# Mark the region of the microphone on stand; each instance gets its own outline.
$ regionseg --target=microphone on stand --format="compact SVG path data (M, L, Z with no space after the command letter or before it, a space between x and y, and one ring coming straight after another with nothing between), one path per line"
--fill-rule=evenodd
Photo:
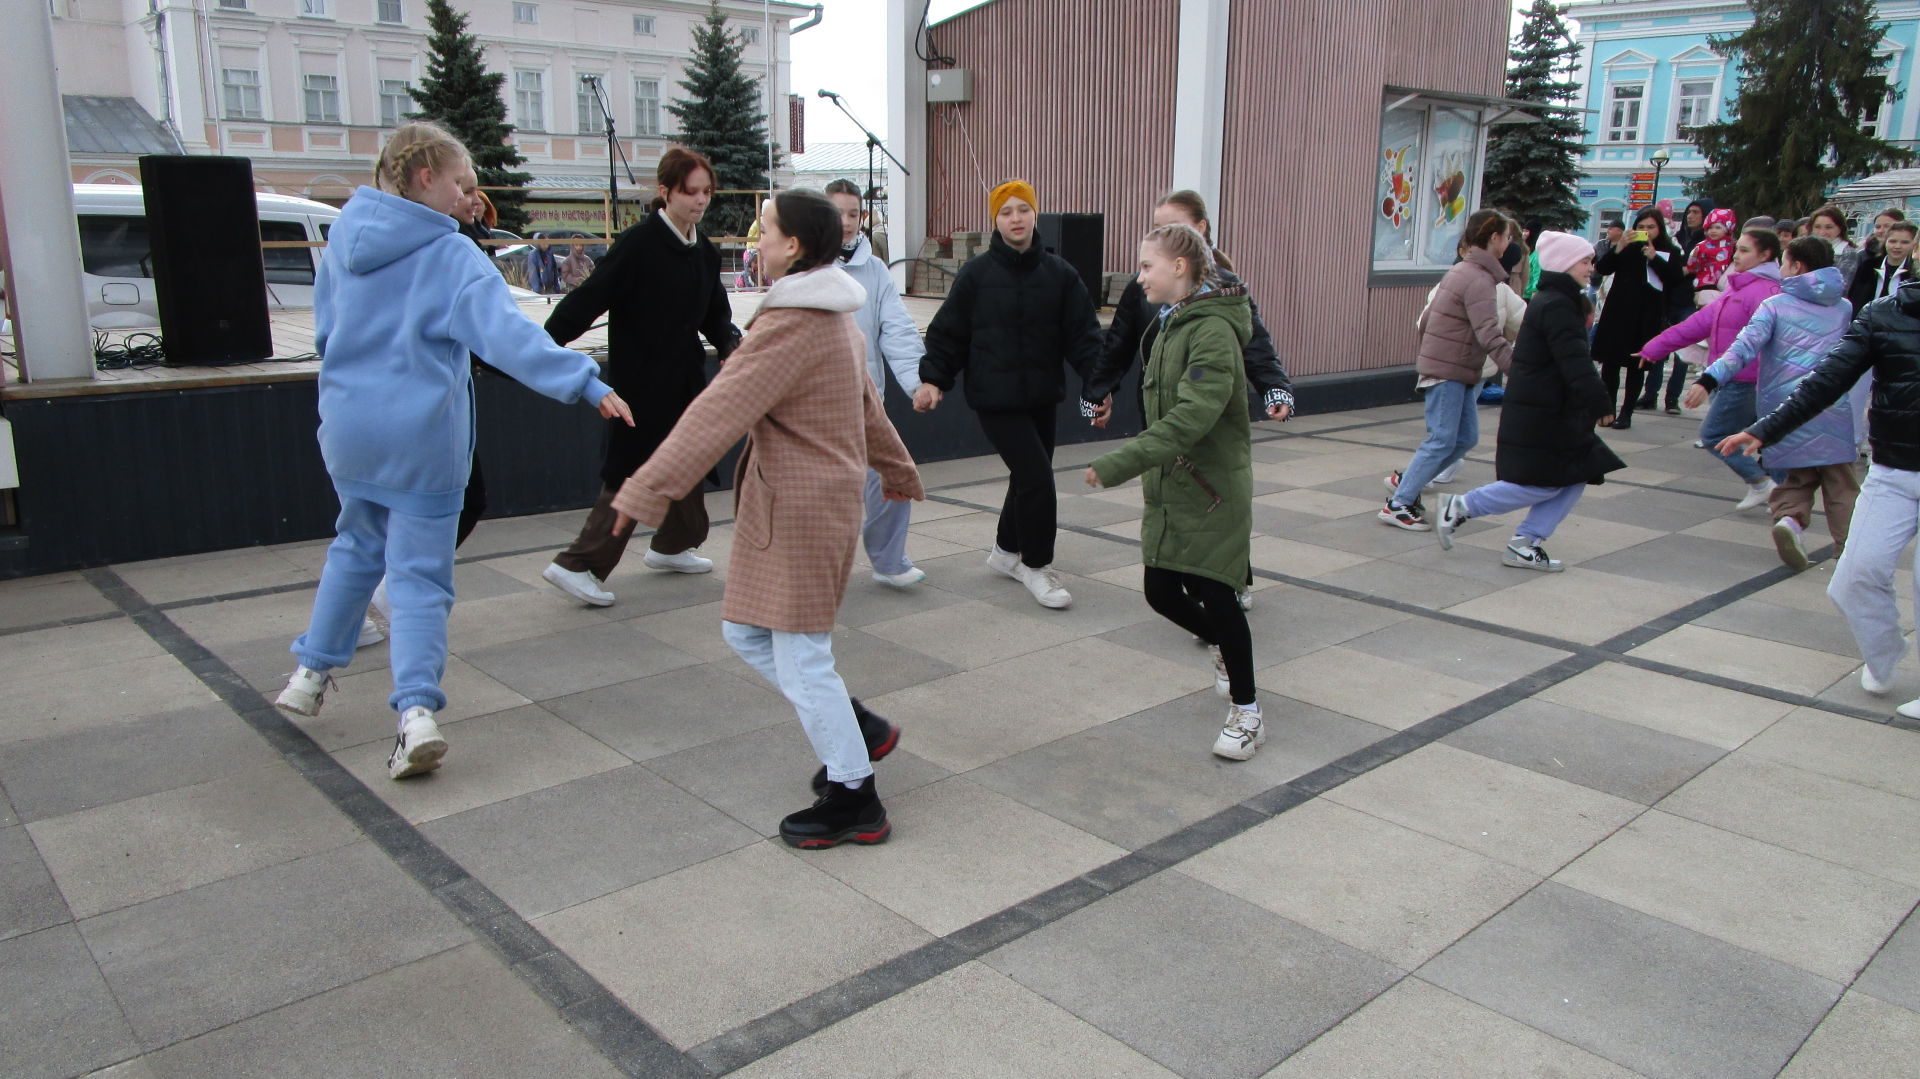
M838 100L842 96L827 89L820 89L816 92L820 98L828 98Z

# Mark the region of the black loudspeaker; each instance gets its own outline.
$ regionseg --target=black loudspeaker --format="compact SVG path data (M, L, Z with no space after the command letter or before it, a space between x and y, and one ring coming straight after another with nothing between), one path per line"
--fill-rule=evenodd
M1041 213L1038 217L1037 238L1044 249L1061 257L1079 273L1096 308L1102 305L1104 298L1102 290L1104 243L1104 216L1098 213Z
M273 355L266 280L250 160L241 157L150 155L138 159L150 238L155 296L166 355L170 363L214 365L264 359Z

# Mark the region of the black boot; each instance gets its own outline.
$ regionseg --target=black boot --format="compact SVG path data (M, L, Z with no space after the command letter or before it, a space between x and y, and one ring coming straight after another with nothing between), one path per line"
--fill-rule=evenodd
M858 699L850 698L851 704L865 743L870 761L877 762L886 757L897 746L901 731L899 727L865 708ZM824 793L829 782L826 769L823 765L815 774L811 782L811 787L816 796Z
M826 790L811 808L796 812L783 819L779 828L782 839L791 846L803 849L827 849L845 841L868 846L884 842L890 834L890 824L877 794L875 778L869 775L856 790L838 782L829 782Z

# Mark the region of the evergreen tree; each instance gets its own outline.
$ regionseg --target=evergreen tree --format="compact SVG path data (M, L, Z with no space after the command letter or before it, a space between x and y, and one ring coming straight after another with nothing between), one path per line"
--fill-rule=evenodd
M468 16L454 10L446 0L428 0L430 35L427 73L416 87L409 87L409 93L421 110L407 117L435 121L447 128L467 146L473 158L482 187L502 186L522 189L532 178L529 173L514 170L525 160L506 139L514 129L507 121L507 109L501 94L505 73L488 72L475 36L467 32ZM518 233L523 231L527 220L523 191L488 191L500 217L497 227Z
M715 0L703 24L695 28L693 57L679 86L689 95L666 106L679 123L680 132L669 137L705 155L715 164L717 189L762 191L770 186L767 173L770 147L779 156L768 135L760 85L741 70L742 41L726 28L725 18Z
M1588 213L1577 203L1577 184L1581 174L1578 160L1585 132L1578 113L1569 108L1540 109L1538 123L1501 125L1487 146L1484 204L1508 209L1522 217L1539 216L1547 229L1575 229L1583 225ZM1567 9L1548 0L1535 0L1513 41L1505 87L1506 96L1512 99L1566 105L1575 100L1581 87L1569 78L1581 49L1572 41L1563 17Z
M1749 0L1755 21L1740 34L1708 38L1715 51L1740 55L1740 91L1733 118L1696 128L1692 139L1709 161L1709 171L1690 186L1694 191L1747 214L1804 215L1824 203L1826 189L1835 182L1910 163L1915 154L1862 131L1863 120L1878 113L1884 100L1899 93L1876 68L1885 30L1878 22L1873 0Z

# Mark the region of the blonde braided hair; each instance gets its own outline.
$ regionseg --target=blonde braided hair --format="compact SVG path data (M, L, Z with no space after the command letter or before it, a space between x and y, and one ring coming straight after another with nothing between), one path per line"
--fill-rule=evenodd
M1190 269L1191 280L1199 287L1217 287L1221 283L1220 268L1215 261L1211 247L1196 228L1182 223L1155 227L1145 235L1144 242L1151 244L1169 259L1186 259Z
M424 121L414 121L400 125L388 139L376 163L375 176L377 188L388 193L411 198L412 176L419 167L427 166L436 174L448 168L465 164L471 159L468 150L456 137L438 124Z

